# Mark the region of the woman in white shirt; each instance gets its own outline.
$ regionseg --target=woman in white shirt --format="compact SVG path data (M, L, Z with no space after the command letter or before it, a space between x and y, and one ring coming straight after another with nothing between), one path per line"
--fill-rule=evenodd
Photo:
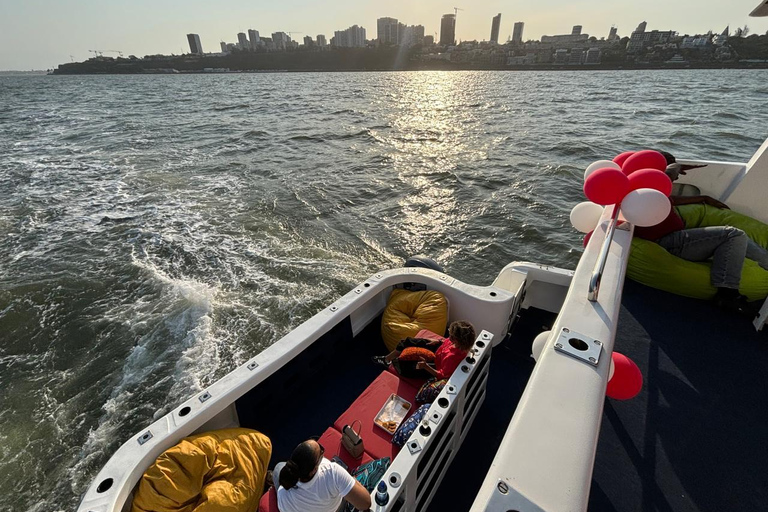
M357 509L365 511L370 510L371 498L367 490L341 466L331 462L323 457L324 449L316 440L307 440L296 447L288 461L276 465L272 475L279 486L277 493L278 509L282 512L337 512L344 499Z

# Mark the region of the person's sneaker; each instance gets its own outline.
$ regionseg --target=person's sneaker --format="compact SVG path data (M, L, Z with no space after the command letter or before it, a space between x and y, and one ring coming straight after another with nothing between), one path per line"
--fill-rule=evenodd
M714 299L717 306L725 311L736 313L747 317L752 318L759 312L759 304L748 302L747 297L737 293L735 294L727 294L729 295L720 294Z
M387 367L390 365L388 364L386 360L386 356L373 356L371 359L374 363Z

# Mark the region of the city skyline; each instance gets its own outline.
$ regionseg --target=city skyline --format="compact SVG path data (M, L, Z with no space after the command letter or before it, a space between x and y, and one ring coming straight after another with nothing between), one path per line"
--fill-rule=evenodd
M499 42L504 42L512 35L514 22L525 22L525 39L538 39L543 35L566 34L574 24L584 25L583 31L598 38L607 37L611 26L617 25L619 37L628 36L641 21L647 21L649 30L674 30L684 34L705 33L709 29L719 32L727 24L733 27L749 24L753 33L764 34L768 28L768 20L749 18L748 14L758 3L754 0L735 0L727 5L715 0L681 0L673 5L654 0L642 4L591 0L574 4L559 0L549 0L540 4L515 6L499 1L490 1L477 5L426 0L417 5L395 0L384 6L362 5L346 0L328 1L321 6L304 0L288 0L278 5L255 7L250 3L238 0L230 1L225 9L196 0L189 0L183 10L176 4L138 0L129 8L104 5L92 0L77 6L62 6L59 2L38 1L3 7L3 20L0 24L0 70L46 69L71 60L82 61L94 55L89 50L114 50L139 56L162 53L169 54L190 53L186 34L199 34L204 52L218 51L220 41L234 42L238 33L254 29L263 34L291 31L300 42L306 35L324 34L330 38L335 32L356 25L367 30L367 39L376 39L377 18L393 17L407 25L424 25L426 35L439 37L442 15L455 13L453 6L459 7L456 24L456 40L488 40L491 21L496 14L502 13ZM47 38L29 38L32 33L47 33Z

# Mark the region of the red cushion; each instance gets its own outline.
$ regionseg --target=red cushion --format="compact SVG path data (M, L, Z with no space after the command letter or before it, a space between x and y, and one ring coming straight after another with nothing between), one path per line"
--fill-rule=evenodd
M358 420L362 422L361 435L364 442L365 451L374 459L389 457L394 459L400 448L391 443L392 436L373 422L374 418L391 394L395 394L405 399L413 405L412 410L416 410L415 397L418 391L418 387L412 385L388 371L383 371L334 423L334 428L340 432L345 425L351 425L353 421Z
M270 487L268 491L263 495L259 503L258 512L279 512L278 505L277 497L277 493L274 487Z
M392 364L385 370L418 390L425 383L427 379L423 378L413 378L403 377L398 374L397 371Z
M338 455L341 460L347 465L350 472L354 471L356 468L373 460L365 451L360 457L356 459L342 446L341 442L342 434L333 427L329 427L318 440L325 450L325 458L331 460L334 456Z
M422 329L417 333L416 338L423 338L432 340L436 340L441 342L445 341L446 338L431 331L427 329Z

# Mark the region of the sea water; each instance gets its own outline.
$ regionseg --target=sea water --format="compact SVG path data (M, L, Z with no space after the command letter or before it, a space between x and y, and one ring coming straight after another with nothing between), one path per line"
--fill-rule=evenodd
M0 511L74 510L86 487L113 452L132 435L267 346L377 270L399 266L411 254L433 256L454 278L487 286L504 265L517 259L574 269L581 253L581 236L570 227L567 214L582 197L583 170L590 162L632 149L661 148L683 157L746 162L768 135L768 71L710 70L702 71L301 73L146 76L0 76Z

